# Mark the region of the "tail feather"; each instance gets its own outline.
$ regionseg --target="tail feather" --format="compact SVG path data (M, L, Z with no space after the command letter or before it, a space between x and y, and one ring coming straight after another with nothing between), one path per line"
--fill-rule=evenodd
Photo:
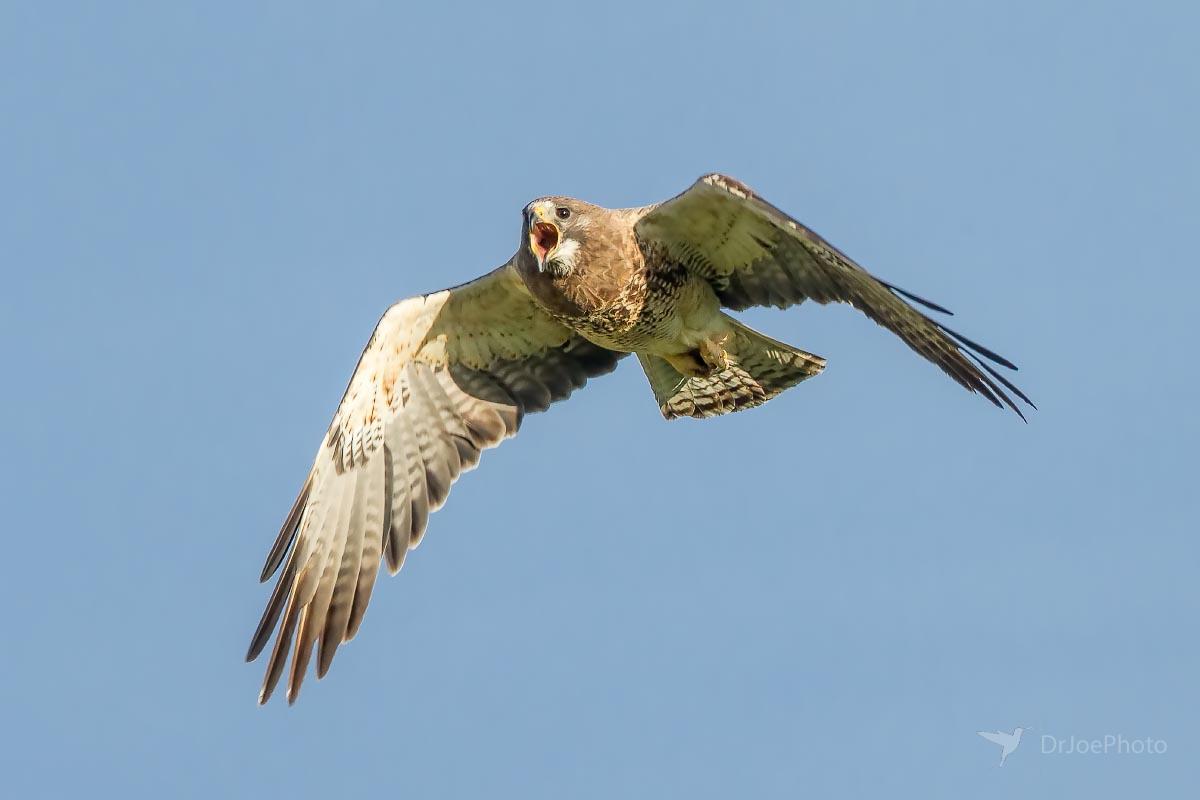
M758 406L800 382L819 373L825 366L825 359L762 335L727 316L732 334L726 342L727 367L705 377L686 376L664 359L655 355L638 354L664 417L671 419L682 417L707 418Z

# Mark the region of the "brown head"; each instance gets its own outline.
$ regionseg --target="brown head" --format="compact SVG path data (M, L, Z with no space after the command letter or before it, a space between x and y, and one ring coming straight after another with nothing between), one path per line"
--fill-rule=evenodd
M603 246L611 236L613 211L568 197L543 197L530 203L523 209L522 240L519 255L529 272L556 277L564 277L582 269L589 256L597 246Z

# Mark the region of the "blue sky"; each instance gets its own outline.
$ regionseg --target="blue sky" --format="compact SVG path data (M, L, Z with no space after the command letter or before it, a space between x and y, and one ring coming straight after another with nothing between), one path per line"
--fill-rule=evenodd
M1200 174L1195 6L1050 3L484 4L110 3L61 7L9 1L0 6L0 346L10 380L3 395L7 630L0 669L0 757L11 796L345 796L369 792L422 798L1183 796L1196 786L1198 704L1195 303ZM711 169L735 174L885 278L957 310L955 327L1020 363L1019 384L1042 407L1026 425L965 392L848 307L747 313L750 324L830 359L827 372L759 410L701 423L663 423L634 363L542 416L462 480L400 576L380 583L361 634L295 705L254 706L262 666L241 659L267 591L255 577L376 317L394 300L465 281L503 262L516 246L521 205L542 193L568 193L614 207L664 199ZM1108 736L1165 740L1164 755L1043 754L1041 738ZM1006 767L975 731L1033 727Z

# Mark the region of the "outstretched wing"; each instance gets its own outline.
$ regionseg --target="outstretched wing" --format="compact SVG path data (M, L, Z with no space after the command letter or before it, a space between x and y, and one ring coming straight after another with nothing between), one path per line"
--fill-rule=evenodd
M950 314L945 308L877 279L821 237L761 198L745 185L727 176L712 174L703 177L682 194L648 211L636 224L636 231L645 248L660 248L671 262L684 264L710 281L724 305L738 310L753 306L787 307L809 299L820 303L847 302L890 331L973 393L979 393L998 406L1006 405L1025 418L1006 390L1033 407L1031 400L984 360L1015 370L1015 365L990 350L948 329L905 302L906 298L935 311Z
M259 656L278 624L278 633L259 699L265 704L281 677L293 638L295 645L287 687L288 701L295 700L315 646L318 678L326 673L339 644L353 637L361 623L383 556L392 575L401 568L406 552L419 544L430 513L442 506L457 476L476 465L481 452L516 434L525 413L542 411L584 385L588 378L612 371L621 355L596 346L579 337L539 309L512 268L507 265L470 284L397 303L381 319L363 353L310 472L265 563L262 581L284 567L248 650L247 661Z

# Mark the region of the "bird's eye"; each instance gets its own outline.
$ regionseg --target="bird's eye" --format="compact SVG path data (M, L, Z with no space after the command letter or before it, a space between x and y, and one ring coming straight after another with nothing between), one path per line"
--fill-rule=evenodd
M556 215L559 219L564 220L568 219L571 215L570 209L563 207L558 207L556 210Z

